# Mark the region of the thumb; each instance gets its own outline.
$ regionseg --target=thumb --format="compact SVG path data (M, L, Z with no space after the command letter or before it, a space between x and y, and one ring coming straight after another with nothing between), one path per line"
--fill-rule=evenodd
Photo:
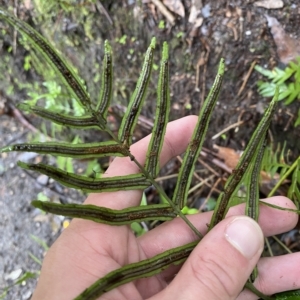
M253 269L258 261L263 249L263 245L264 237L261 229L257 223L249 217L243 216L236 216L227 218L221 222L206 235L193 251L188 259L183 266L178 274L168 287L162 291L160 299L236 299L239 294L242 290Z

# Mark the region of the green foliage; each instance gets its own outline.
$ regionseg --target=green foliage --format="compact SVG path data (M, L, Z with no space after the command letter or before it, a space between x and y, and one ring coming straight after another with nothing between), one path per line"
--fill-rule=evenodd
M284 70L282 70L276 67L271 71L260 66L255 66L255 70L257 71L270 80L268 81L258 81L257 83L259 92L262 96L267 97L274 97L276 85L279 87L279 100L286 100L283 102L287 105L290 104L294 101L300 99L300 57L298 57L296 63L292 61ZM298 112L298 116L294 125L296 128L300 123L300 109Z
M293 200L294 200L298 209L300 208L300 156L295 162L289 169L288 171L293 172L292 177L292 182L288 191L288 197Z
M45 241L34 235L30 235L30 238L34 241L40 246L42 247L44 251L48 251L49 249L49 247ZM42 261L40 259L30 252L28 254L31 258L33 260L38 264L41 266L42 265ZM41 200L44 201L48 201L45 199Z
M273 150L272 147L267 147L263 157L262 168L270 177L273 182L277 181L277 182L273 189L269 192L268 197L273 196L280 186L282 184L289 178L291 178L291 180L287 195L287 197L293 200L298 209L300 208L300 201L299 203L300 195L300 156L291 164L287 163L285 156L286 152L285 149L285 145L281 148L279 143L277 149Z
M165 29L165 21L164 20L160 20L158 26L159 29Z
M131 207L120 210L116 210L92 205L67 204L63 205L46 201L32 201L32 205L50 213L91 220L97 222L116 226L152 220L166 221L181 217L201 240L202 236L181 210L185 205L196 162L202 146L212 113L220 92L225 67L223 58L221 60L216 78L200 112L198 120L182 164L172 201L165 192L155 180L159 170L159 160L167 124L170 105L168 44L164 43L161 60L157 94L157 106L154 126L146 157L146 161L143 165L131 154L130 149L135 127L142 105L147 93L147 88L151 75L155 45L154 37L146 53L142 70L124 116L117 137L111 130L107 123L107 110L112 97L111 87L112 75L111 68L112 64L111 50L107 41L105 45L105 57L102 73L102 91L97 103L90 96L83 82L68 62L64 60L47 40L28 25L17 19L0 7L0 17L15 27L31 42L32 46L42 59L46 60L53 69L56 76L60 78L67 88L70 94L79 104L83 111L78 116L64 112L57 112L50 106L46 109L32 103L22 107L64 127L75 127L85 130L93 127L102 132L106 132L111 137L109 141L92 143L88 145L75 140L75 144L51 142L18 144L1 148L0 152L21 151L44 153L66 157L117 156L129 157L139 168L140 173L120 176L92 178L76 174L67 160L62 160L61 164L67 167L67 171L45 164L31 164L19 162L20 167L45 174L66 186L89 192L97 192L139 189L143 190L152 184L166 203ZM118 286L137 279L153 276L171 265L181 264L189 255L199 241L197 241L164 252L152 258L128 265L113 271L98 280L75 299L93 299ZM211 223L210 228L222 220L229 207L229 203L237 188L241 185L244 175L248 172L252 173L250 180L256 191L258 187L258 172L260 168L260 159L255 159L262 155L262 145L276 107L278 88L274 97L252 137L237 167L226 183L224 192L218 200ZM58 86L52 83L45 86L52 98L57 97ZM259 208L251 195L248 200L255 211ZM137 234L141 234L142 230L133 225ZM185 213L195 212L189 209Z
M284 145L281 150L281 147L279 143L274 151L271 146L267 147L266 146L266 150L264 154L262 165L262 170L266 171L266 173L270 175L272 179L276 173L281 173L281 175L290 167L285 161L285 145Z

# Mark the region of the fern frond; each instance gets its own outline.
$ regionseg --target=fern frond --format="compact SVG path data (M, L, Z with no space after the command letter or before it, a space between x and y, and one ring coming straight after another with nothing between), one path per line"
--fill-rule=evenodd
M68 204L64 205L47 202L33 201L33 205L45 211L70 217L87 219L96 222L113 225L120 225L129 224L136 221L159 220L171 220L179 215L201 240L202 236L192 223L183 214L181 209L185 204L189 187L197 158L201 149L211 116L220 91L224 70L224 59L220 61L217 77L200 113L197 124L183 161L172 202L154 179L159 170L159 159L165 133L170 105L168 47L164 42L158 86L158 101L155 124L147 154L145 168L130 152L130 146L132 142L132 137L143 102L146 96L147 89L151 74L155 44L154 37L146 54L141 74L132 95L116 138L106 124L107 111L112 95L112 52L109 43L105 42L105 55L102 70L102 89L97 103L92 102L86 89L81 80L50 44L32 28L0 8L0 17L6 20L32 41L34 47L50 64L62 78L70 90L75 99L82 104L85 110L82 116L77 117L56 113L37 106L21 106L25 109L49 120L62 125L84 129L94 127L107 132L111 135L112 140L107 142L83 144L51 143L35 143L19 144L2 148L1 152L14 151L31 151L61 156L86 158L112 155L127 156L139 167L141 173L113 177L91 178L64 171L58 168L43 164L27 164L19 161L19 166L25 169L39 172L52 178L63 185L88 192L97 192L127 190L142 190L153 184L161 196L170 203L114 210L108 208L89 205ZM199 241L166 251L152 258L128 265L111 272L89 287L75 299L95 299L104 293L116 287L136 279L148 277L160 272L172 264L180 264L187 258ZM230 199L238 186L247 170L251 170L253 184L257 184L259 162L252 168L248 168L257 154L257 149L265 135L275 109L278 93L278 89L262 120L250 141L234 173L228 180L218 202L210 228L224 218ZM251 198L255 197L256 191L252 193Z
M279 87L279 101L285 99L285 105L288 105L297 99L300 99L300 57L297 58L297 63L293 62L294 61L290 62L288 66L283 70L276 67L271 71L264 68L260 66L255 66L255 70L270 79L271 81L267 82L259 81L257 83L259 92L262 96L267 97L274 97L276 85Z

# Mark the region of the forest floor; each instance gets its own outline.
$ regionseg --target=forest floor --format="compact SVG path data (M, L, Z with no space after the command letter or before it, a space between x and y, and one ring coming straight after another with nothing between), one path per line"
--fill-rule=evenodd
M174 19L165 16L160 8L146 0L139 6L136 1L104 1L91 4L87 0L84 9L80 4L72 10L65 10L57 4L56 11L48 18L38 14L33 0L14 8L17 15L37 28L46 35L77 69L88 85L92 96L99 92L99 83L96 79L96 64L101 62L103 51L102 45L105 39L111 41L114 54L115 91L111 117L111 122L117 122L120 111L125 106L139 74L142 58L153 35L157 37L157 46L155 62L158 65L163 40L170 44L170 81L172 105L170 119L174 120L190 114L197 114L212 84L220 58L225 57L226 72L220 97L213 116L205 144L207 152L212 151L214 144L236 150L243 150L260 119L269 99L259 96L256 83L263 77L252 68L256 64L272 70L275 66L283 67L287 56L300 54L299 39L300 5L298 0L284 0L282 8L270 9L256 5L258 1L203 1L197 17L192 17L192 1L182 1L183 5L170 12ZM39 262L46 253L46 245L50 247L62 230L67 221L61 217L45 214L30 206L30 201L37 198L37 194L62 202L80 202L84 200L84 195L61 186L46 177L26 172L17 166L17 161L40 162L43 158L39 155L24 153L1 153L0 161L0 292L11 285L3 299L29 299L35 286L40 267ZM41 78L33 71L24 70L25 57L28 53L17 43L11 28L11 35L0 36L0 54L7 53L8 45L12 45L14 54L9 54L11 61L0 62L0 68L5 78L0 85L0 146L29 141L39 129L38 121L21 113L16 107L26 96L26 88L20 88L20 82L32 82ZM285 143L291 161L300 155L300 127L294 127L299 108L299 100L286 107L281 101L270 130L270 138L276 145ZM153 78L136 135L138 139L149 133L154 116L157 71ZM281 37L287 51L280 51L274 40L274 28L268 28L266 15L277 19L286 35ZM234 123L239 123L217 139L212 140L213 136ZM161 174L173 173L179 164L178 160ZM24 280L13 286L26 273L31 272L34 278ZM12 7L14 1L2 0L1 5ZM173 190L173 182L163 184L166 190ZM205 199L210 190L206 186L201 197ZM86 141L93 141L94 135L81 137ZM84 162L74 162L77 169ZM294 231L292 236L299 235L299 231ZM8 24L2 23L1 28L6 28ZM202 1L194 1L195 7Z

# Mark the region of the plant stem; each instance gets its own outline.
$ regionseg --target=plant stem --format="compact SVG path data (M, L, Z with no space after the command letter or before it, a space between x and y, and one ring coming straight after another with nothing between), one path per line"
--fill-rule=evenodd
M272 197L279 187L283 182L293 171L296 167L299 159L300 159L300 157L298 157L293 164L289 169L280 179L275 186L270 192L267 197Z

